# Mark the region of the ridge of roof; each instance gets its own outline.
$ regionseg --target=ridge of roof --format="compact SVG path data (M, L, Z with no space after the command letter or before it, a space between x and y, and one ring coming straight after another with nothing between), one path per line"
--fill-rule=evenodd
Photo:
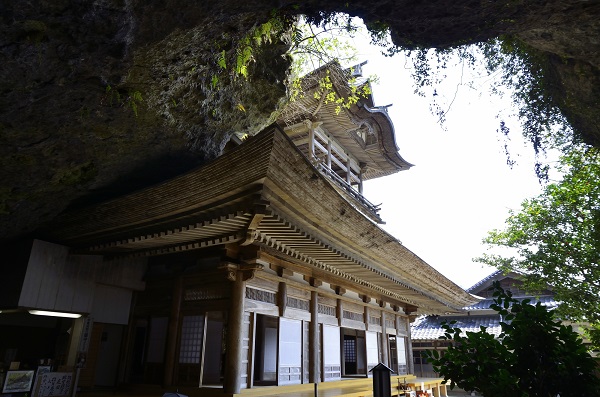
M503 273L502 272L501 270L496 270L496 271L487 276L479 281L477 283L466 289L466 291L471 293L472 292L490 280Z

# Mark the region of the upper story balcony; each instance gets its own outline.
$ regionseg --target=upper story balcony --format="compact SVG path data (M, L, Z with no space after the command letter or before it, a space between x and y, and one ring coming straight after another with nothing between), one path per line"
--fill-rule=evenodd
M287 104L277 120L278 124L319 171L333 181L338 191L375 222L384 223L378 215L379 206L373 204L363 196L363 181L381 177L405 170L413 166L400 156L395 141L394 127L385 107L374 106L372 95L362 95L355 104L348 107L342 106L331 98L346 98L354 92L352 84L356 84L349 70L345 70L335 63L331 63L316 70L301 79L302 95ZM332 84L322 84L324 78Z
M339 143L335 137L324 131L322 123L306 121L284 129L287 134L303 153L320 172L334 182L339 191L347 195L379 223L383 223L378 213L380 208L372 203L363 196L363 181L367 164L360 161ZM355 139L365 139L360 135L356 134ZM372 144L376 144L377 140L372 137Z

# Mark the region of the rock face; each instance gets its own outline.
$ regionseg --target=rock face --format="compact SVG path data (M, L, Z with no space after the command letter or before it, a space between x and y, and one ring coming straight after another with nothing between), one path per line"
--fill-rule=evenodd
M551 59L551 92L573 125L593 144L600 145L598 101L600 97L600 5L595 2L568 0L557 1L499 2L434 0L426 2L402 1L344 2L331 0L316 2L245 2L226 0L218 2L110 0L1 1L0 7L0 239L11 239L32 231L68 207L113 196L168 178L217 157L231 134L257 131L269 123L285 95L284 85L288 64L283 43L267 44L251 65L248 80L228 76L219 68L218 57L223 53L231 55L240 39L256 25L268 20L271 11L317 15L319 11L344 11L361 17L369 24L390 26L395 43L407 46L445 46L482 40L505 33L514 34Z
M51 1L46 2L3 2L0 51L1 110L0 121L0 237L5 238L32 230L41 222L49 220L78 198L97 200L157 182L211 159L218 155L232 132L256 131L266 125L285 93L283 82L288 64L282 56L287 48L280 44L269 46L253 66L248 80L223 81L213 84L211 79L219 73L216 56L223 51L231 51L235 43L253 27L259 15L264 20L267 16L248 8L227 14L211 7L186 8L191 2L152 2L151 6L130 1Z

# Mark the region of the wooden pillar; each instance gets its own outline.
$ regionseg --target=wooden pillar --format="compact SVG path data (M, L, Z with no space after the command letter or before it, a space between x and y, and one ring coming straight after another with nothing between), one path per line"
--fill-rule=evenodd
M412 345L411 334L410 321L409 317L404 319L406 326L405 324L407 331L406 348L407 362L407 372L413 374L414 374L414 362Z
M346 160L346 167L347 171L346 176L346 181L350 186L351 184L351 176L352 172L351 165L351 159L349 155L346 156L348 156Z
M256 350L256 313L252 312L250 315L250 323L249 342L248 363L248 367L247 388L253 388L254 372L254 365Z
M330 170L331 169L332 155L332 145L331 140L328 140L327 145L327 166Z
M240 393L241 386L242 364L242 332L245 292L245 284L244 275L242 271L237 271L230 277L234 279L231 288L231 293L228 317L227 332L227 342L226 357L225 361L226 365L225 370L224 393L229 393L236 394Z
M359 177L359 182L358 187L359 193L363 194L363 187L364 169L364 164L361 164L360 168Z
M77 363L77 358L79 351L88 352L81 349L88 346L82 346L82 337L85 328L88 321L88 317L83 316L73 320L73 324L70 336L70 338L66 365L70 366L75 367ZM88 325L87 333L88 343L91 337L92 327ZM89 321L91 325L91 318Z
M318 291L312 291L310 305L311 321L309 327L309 382L314 383L318 383L320 378L319 346L320 346L319 336L318 313Z
M314 129L312 126L309 126L308 133L309 156L309 158L312 161L315 157L315 151L314 146L315 148L314 142L315 138Z
M219 267L227 271L227 278L232 281L228 316L225 367L225 375L223 391L229 394L239 394L241 387L243 341L242 334L244 315L244 308L246 281L254 277L255 271L263 268L263 265L255 263L238 265L230 263L225 263ZM248 382L252 381L248 378Z
M164 387L173 385L173 377L176 363L178 362L176 351L179 327L180 319L180 313L183 285L183 280L180 275L175 281L173 289L171 307L171 311L169 319L167 334L167 341L165 357L165 365L163 383Z
M279 282L278 288L278 292L277 296L279 309L279 316L284 318L287 307L287 284L284 282Z
M311 287L316 288L311 291L310 309L311 319L309 326L309 382L314 383L319 383L321 374L320 367L320 358L319 351L320 343L318 317L318 293L315 289L322 285L321 281L309 276L304 276L305 281L309 283Z
M388 345L389 343L388 339L386 323L385 318L385 312L383 311L382 310L381 315L382 328L381 341L382 363L386 365L387 366L389 366ZM384 305L386 304L382 302L380 302Z

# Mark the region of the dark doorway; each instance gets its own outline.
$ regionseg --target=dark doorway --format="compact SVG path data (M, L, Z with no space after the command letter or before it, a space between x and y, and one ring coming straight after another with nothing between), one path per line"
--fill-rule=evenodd
M367 363L366 362L366 344L364 331L348 329L343 329L343 346L344 376L366 376Z
M277 358L278 346L278 318L264 315L256 315L256 335L255 339L256 349L256 354L254 364L254 385L277 385L277 370L278 362Z

